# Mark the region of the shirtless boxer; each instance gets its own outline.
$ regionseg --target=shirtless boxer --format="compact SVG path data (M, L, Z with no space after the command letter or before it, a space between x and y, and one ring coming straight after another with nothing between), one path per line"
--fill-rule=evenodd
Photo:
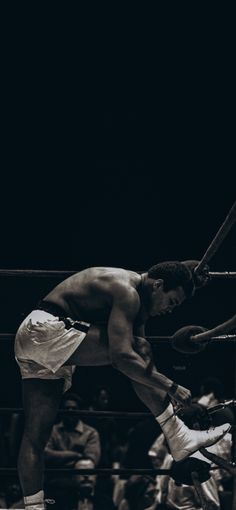
M149 343L145 339L144 325L148 318L172 312L174 308L193 295L194 288L191 270L180 262L165 262L152 267L142 274L119 268L98 267L86 269L68 278L54 288L25 319L18 329L15 342L15 357L21 369L25 418L25 425L18 463L19 476L27 510L44 510L43 465L44 449L55 421L62 393L70 387L72 374L75 366L91 366L112 364L115 368L130 378L136 393L153 414L161 427L169 445L172 456L177 461L183 459L201 447L213 444L229 430L229 424L205 431L190 431L174 413L170 397L187 406L191 400L191 392L184 387L176 384L153 366Z

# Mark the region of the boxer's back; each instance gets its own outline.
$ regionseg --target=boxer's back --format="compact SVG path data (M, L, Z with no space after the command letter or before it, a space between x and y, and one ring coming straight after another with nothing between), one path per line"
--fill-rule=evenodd
M76 273L56 286L44 299L61 306L70 317L77 319L86 320L90 322L103 322L108 319L116 289L120 285L136 289L140 282L140 274L120 268L102 267L92 267Z

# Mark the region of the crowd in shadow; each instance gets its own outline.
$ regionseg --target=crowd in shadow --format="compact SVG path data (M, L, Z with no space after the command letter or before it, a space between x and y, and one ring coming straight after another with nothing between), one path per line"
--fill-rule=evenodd
M132 424L113 416L96 416L88 414L82 417L73 412L84 409L91 411L108 411L112 409L110 391L105 387L98 387L87 407L77 393L68 392L64 395L61 405L62 412L58 416L45 450L45 493L48 500L48 508L55 510L182 510L198 510L202 508L201 501L194 486L178 483L170 476L173 459L170 454L164 437L156 420L149 414ZM181 417L190 429L204 429L227 422L234 424L234 409L227 407L210 414L206 410L224 400L223 387L220 380L209 378L203 381L198 396L194 398L191 406L183 411ZM200 485L210 510L231 510L232 506L233 476L227 471L209 461L209 478ZM0 431L1 468L15 468L23 430L23 415L16 413L1 416ZM16 471L1 476L0 508L25 508ZM148 475L144 474L120 475L105 472L99 475L93 473L87 474L78 472L78 469L103 469L121 468L128 469L165 469L170 471L163 475L152 473ZM228 432L219 442L207 449L230 463L232 460L232 433ZM54 500L54 505L49 504Z

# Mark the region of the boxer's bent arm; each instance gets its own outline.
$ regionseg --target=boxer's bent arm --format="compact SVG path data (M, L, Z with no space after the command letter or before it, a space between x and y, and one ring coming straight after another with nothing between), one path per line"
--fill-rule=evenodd
M113 305L108 324L108 331L110 352L110 356L112 361L112 365L131 379L135 381L150 387L158 387L168 392L174 382L153 368L152 374L147 373L146 364L140 355L134 351L133 346L135 344L133 334L133 325L139 309L140 304L138 294L133 289L129 290L120 288L116 294L113 301Z

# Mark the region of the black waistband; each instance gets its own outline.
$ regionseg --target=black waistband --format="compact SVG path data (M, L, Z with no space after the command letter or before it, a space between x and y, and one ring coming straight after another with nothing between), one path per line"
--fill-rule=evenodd
M41 310L42 310L55 316L59 318L59 320L63 321L66 329L74 328L82 332L88 332L90 325L87 323L82 322L84 321L75 321L68 317L66 317L66 313L64 309L58 305L50 302L46 300L42 300L37 303L36 309Z
M58 305L53 303L46 300L40 300L37 304L36 309L42 310L51 314L55 316L61 317L65 317L66 315L66 313L64 309Z

